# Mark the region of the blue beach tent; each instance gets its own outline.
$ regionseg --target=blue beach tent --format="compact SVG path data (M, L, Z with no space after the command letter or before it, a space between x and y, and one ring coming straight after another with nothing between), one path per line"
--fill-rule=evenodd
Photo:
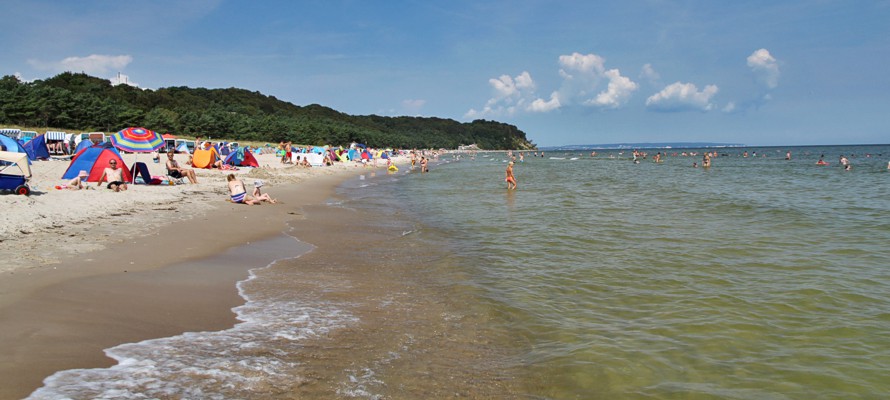
M245 148L239 147L231 152L225 159L224 162L226 164L235 166L254 167L259 167L258 163L250 151L245 151Z
M20 142L17 141L17 140L4 135L0 135L0 143L5 149L5 151L12 152L23 153L27 153L27 152ZM31 164L30 156L29 158L28 163Z
M28 141L23 145L23 147L28 155L30 161L34 161L42 159L46 160L50 158L50 156L46 142L46 138L45 134L43 135L39 135Z
M78 153L83 149L91 147L93 145L92 141L88 140L81 140L83 141L79 142L73 153L73 154L77 154Z

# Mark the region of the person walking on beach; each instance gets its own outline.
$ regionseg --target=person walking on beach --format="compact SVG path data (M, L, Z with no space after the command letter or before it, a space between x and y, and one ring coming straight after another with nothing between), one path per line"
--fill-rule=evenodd
M513 171L513 167L514 163L509 161L506 171L506 176L505 180L507 183L507 190L516 190L517 186L516 180Z
M118 167L116 160L113 159L109 161L109 166L104 169L103 173L99 179L97 186L101 186L102 182L108 180L107 188L114 190L115 192L124 191L128 189L127 183L123 181L122 172L123 170Z

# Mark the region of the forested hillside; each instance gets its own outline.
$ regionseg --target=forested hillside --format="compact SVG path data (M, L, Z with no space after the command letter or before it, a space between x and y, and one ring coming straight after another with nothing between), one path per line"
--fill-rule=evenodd
M462 123L449 119L418 117L353 116L319 105L298 106L260 93L235 88L217 89L174 87L147 90L125 85L112 86L110 81L79 73L66 72L45 80L24 83L12 75L0 78L0 124L36 127L52 127L76 131L114 131L130 126L141 126L164 133L242 140L277 142L282 140L302 144L319 145L323 144L344 145L354 141L378 147L421 148L455 148L461 145L477 144L481 149L528 149L534 147L523 132L513 125L484 120Z

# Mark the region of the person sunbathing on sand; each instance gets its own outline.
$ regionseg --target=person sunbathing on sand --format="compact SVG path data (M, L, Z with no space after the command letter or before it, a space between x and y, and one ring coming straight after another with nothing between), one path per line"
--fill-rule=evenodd
M85 189L84 182L86 182L87 177L87 173L85 170L81 170L78 176L70 181L65 185L56 186L56 189L63 189L78 190Z
M128 187L126 182L124 182L122 175L123 170L118 167L117 161L113 159L109 161L109 167L105 168L98 182L97 186L101 186L102 182L108 180L107 188L116 191L114 192L126 191Z
M243 182L237 179L234 174L227 175L228 187L230 191L231 201L234 203L241 203L251 205L257 204L258 202L248 198Z
M254 180L254 188L252 196L257 202L267 201L272 204L276 204L277 200L272 198L268 193L262 193L261 188L265 183L261 180Z

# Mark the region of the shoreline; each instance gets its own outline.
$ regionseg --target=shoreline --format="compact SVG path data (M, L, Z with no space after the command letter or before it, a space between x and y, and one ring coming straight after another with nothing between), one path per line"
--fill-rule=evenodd
M218 268L211 260L230 249L283 235L288 223L302 218L304 206L322 204L342 182L370 169L345 166L297 170L297 177L283 177L272 169L259 168L249 171L242 179L260 178L269 181L268 189L281 203L274 205L249 206L227 203L223 175L218 171L200 171L198 185L182 185L171 188L137 187L141 190L190 189L203 192L174 205L149 201L150 206L173 212L157 217L134 211L136 223L123 223L110 228L98 224L71 235L75 250L68 246L44 258L39 267L4 269L0 281L0 374L8 384L0 385L0 399L25 397L43 384L43 379L57 371L75 368L105 367L116 364L101 351L119 344L175 335L185 332L225 329L238 323L231 308L245 303L234 283L247 278L249 270L267 264ZM108 245L76 252L77 241L104 234ZM43 241L59 235L52 228L34 235L37 249L51 245ZM12 240L3 240L1 251L8 254L15 245ZM63 195L95 195L90 191L63 191ZM102 192L100 196L121 199L121 193Z

